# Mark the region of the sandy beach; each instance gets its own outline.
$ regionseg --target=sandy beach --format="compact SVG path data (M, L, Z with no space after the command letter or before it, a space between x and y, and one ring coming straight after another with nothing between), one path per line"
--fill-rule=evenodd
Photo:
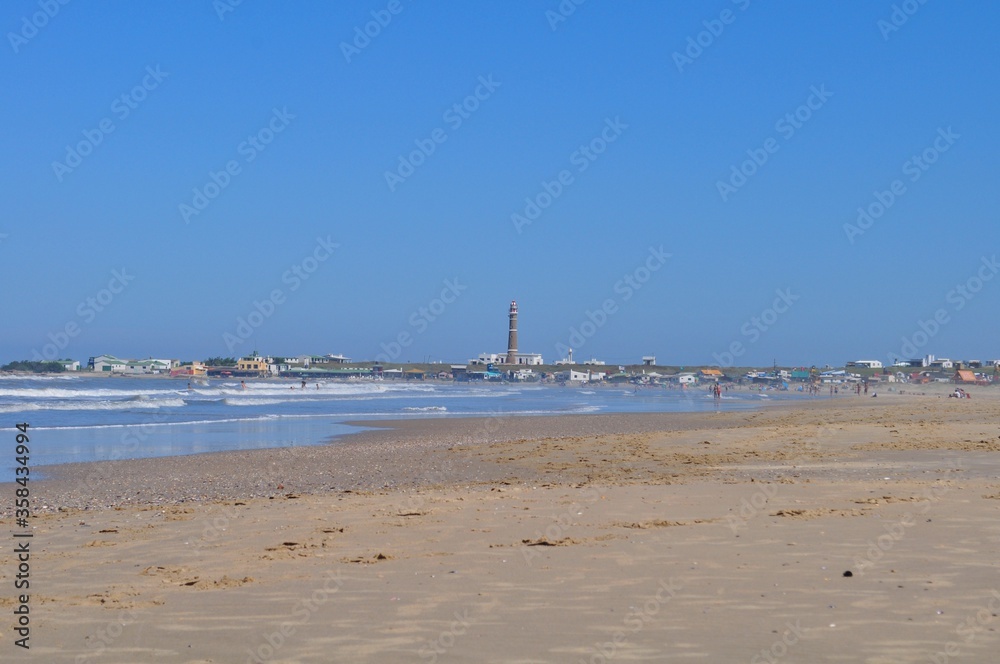
M5 610L0 642L3 661L64 662L662 662L992 662L1000 644L1000 396L982 388L969 400L947 399L942 388L926 394L803 400L748 412L417 420L390 424L322 446L50 467L47 480L33 482L29 652L15 646L15 540L7 533L0 541L0 606ZM14 484L2 488L2 532L13 531Z

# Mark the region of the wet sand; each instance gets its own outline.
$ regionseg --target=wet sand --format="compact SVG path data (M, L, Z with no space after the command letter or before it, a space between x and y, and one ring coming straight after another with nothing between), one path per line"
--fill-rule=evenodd
M0 637L3 661L88 662L510 662L703 661L707 662L995 662L1000 619L1000 396L985 388L971 400L899 395L800 401L752 412L421 420L396 423L323 446L52 467L53 478L34 485L30 652L13 647L13 537L0 538L0 605L6 615ZM2 486L3 508L13 501L13 485ZM15 528L4 515L2 532Z

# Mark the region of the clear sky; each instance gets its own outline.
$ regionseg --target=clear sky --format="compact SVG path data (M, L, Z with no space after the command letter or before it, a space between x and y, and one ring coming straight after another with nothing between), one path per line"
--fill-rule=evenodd
M831 364L903 354L988 359L1000 357L997 334L1000 172L999 4L991 2L790 2L714 0L705 2L509 1L438 3L414 0L349 2L183 1L158 3L9 0L2 3L0 257L0 359L95 356L201 358L214 355L340 353L356 358L458 361L505 349L508 302L520 303L520 349L555 361L569 345L576 356L623 364L654 353L662 364Z

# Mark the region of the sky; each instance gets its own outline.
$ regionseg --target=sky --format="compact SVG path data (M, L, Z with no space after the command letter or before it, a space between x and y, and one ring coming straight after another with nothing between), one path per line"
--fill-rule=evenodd
M905 357L998 358L1000 139L999 4L986 1L706 2L488 1L464 3L193 0L159 3L7 0L0 8L0 120L0 281L0 361L94 356L200 358L249 354L342 354L360 360L462 362L481 353L506 350L508 303L519 302L519 349L555 361L573 347L575 358L634 364L647 354L668 365L841 365L848 360Z

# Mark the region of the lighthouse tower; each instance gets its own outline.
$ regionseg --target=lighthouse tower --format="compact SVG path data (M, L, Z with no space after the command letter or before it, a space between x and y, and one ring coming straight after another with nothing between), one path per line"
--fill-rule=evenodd
M510 303L509 318L508 346L506 358L506 364L512 365L517 363L517 305L515 300Z

